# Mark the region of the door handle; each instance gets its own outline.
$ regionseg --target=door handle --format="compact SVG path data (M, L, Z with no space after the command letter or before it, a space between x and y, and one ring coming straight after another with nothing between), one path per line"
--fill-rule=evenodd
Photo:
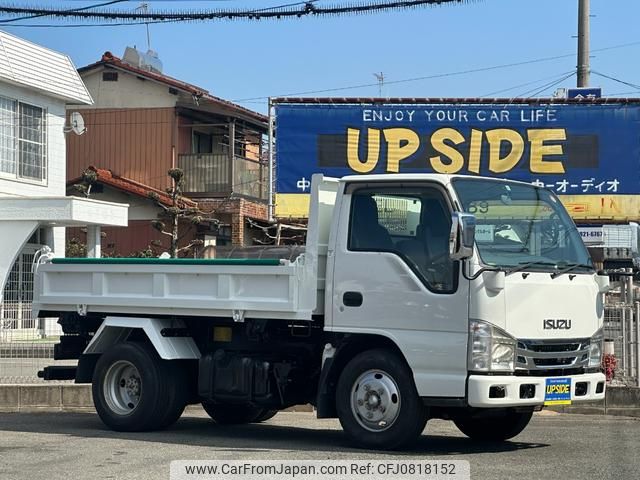
M349 291L344 293L343 298L343 305L350 307L357 307L361 306L363 302L363 298L362 293L358 292Z

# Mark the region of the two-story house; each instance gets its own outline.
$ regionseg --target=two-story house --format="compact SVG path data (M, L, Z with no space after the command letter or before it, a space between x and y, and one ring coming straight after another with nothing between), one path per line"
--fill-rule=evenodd
M34 274L31 266L35 253L45 245L51 248L56 256L65 256L65 226L76 225L88 226L94 239L99 238L98 224L127 225L127 206L66 197L65 136L74 134L65 122L65 107L70 104L90 105L92 99L69 57L4 32L0 32L0 341L31 334L40 335L46 330L46 323L33 317L31 311ZM90 242L92 254L99 255L97 242Z
M258 233L249 229L247 219L267 221L268 168L263 149L268 129L268 117L214 96L204 89L165 75L160 70L157 60L132 48L127 48L122 59L106 51L99 61L78 70L94 101L94 105L69 108L68 113L80 111L84 117L87 133L81 136L68 137L67 180L76 179L89 165L104 171L130 185L134 184L154 190L164 190L171 184L167 172L170 168L179 167L185 171L184 195L198 203L200 209L215 217L218 223L206 222L194 229L194 235L200 239L213 238L217 245L252 245L252 236ZM105 243L120 255L128 255L144 248L155 239L162 240L162 236L151 228L149 218L131 220L128 229L106 229ZM106 185L111 199L117 194L110 185ZM102 198L99 190L91 198ZM117 195L131 193L126 188ZM183 244L194 238L190 235Z

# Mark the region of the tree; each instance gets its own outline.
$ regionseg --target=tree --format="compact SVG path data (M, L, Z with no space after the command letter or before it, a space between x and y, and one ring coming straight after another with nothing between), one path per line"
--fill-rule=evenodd
M148 193L149 198L153 199L157 206L161 208L168 219L167 223L161 220L152 220L152 226L162 234L170 237L170 246L169 253L172 258L176 258L180 252L187 250L197 245L203 245L202 240L194 240L184 247L178 248L179 236L179 224L180 219L188 219L193 225L198 225L205 221L219 223L217 219L207 217L208 214L202 211L196 206L189 206L191 202L187 202L183 195L184 179L184 173L182 169L177 168L173 168L168 171L168 175L171 179L171 187L167 188L167 192L171 198L171 205L167 205L161 201L160 197L157 193L153 192Z
M73 188L80 192L87 198L89 198L91 191L92 186L97 182L98 176L97 172L91 168L87 168L82 174L80 178L81 182L73 185Z
M68 257L78 258L82 258L87 256L86 248L86 244L83 243L78 239L74 237L69 240L67 240L65 252L65 256Z

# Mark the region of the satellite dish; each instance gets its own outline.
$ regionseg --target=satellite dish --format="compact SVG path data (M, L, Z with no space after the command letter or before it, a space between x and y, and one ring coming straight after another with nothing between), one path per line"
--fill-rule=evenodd
M84 120L82 116L79 112L71 112L69 120L69 125L64 128L65 133L73 132L77 135L83 135L87 130L85 126Z

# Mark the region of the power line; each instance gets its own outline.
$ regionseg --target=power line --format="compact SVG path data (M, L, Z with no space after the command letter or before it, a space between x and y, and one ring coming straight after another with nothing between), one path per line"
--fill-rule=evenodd
M592 70L591 72L599 76L616 82L633 88L640 89L640 85L624 81L615 77L607 75L597 71Z
M566 54L557 56L512 63L479 68L431 75L411 78L391 81L386 82L386 84L398 84L440 78L463 75L513 67L518 66L555 60L574 56L574 54ZM318 90L299 92L277 95L271 95L274 97L282 97L306 95L339 91L377 86L379 83L369 83L365 84L347 86ZM268 96L255 97L233 100L235 102L242 102L254 100L268 99Z
M432 75L427 75L420 77L408 78L386 82L387 85L392 84L415 82L422 80L431 80L437 78L443 78L470 74L515 67L537 63L547 62L575 56L573 53L562 55L557 55L549 57L538 58L524 61L471 69L454 72L441 73ZM243 98L232 101L235 102L248 102L254 100L265 100L271 97L290 97L302 95L311 95L321 93L337 92L343 90L353 90L361 88L374 87L378 85L377 83L365 83L358 85L351 85L342 87L328 88L320 90L308 90L304 92L299 92L258 97Z
M518 98L530 96L534 96L562 81L569 78L575 74L575 71L574 71L564 73L560 78L557 77L553 80L544 84L541 86L537 86L522 93L513 98Z
M567 54L545 57L523 61L465 70L424 76L404 79L384 82L386 84L399 84L432 79L449 77L502 69L557 60L571 57L575 57L575 52ZM368 83L364 84L346 86L315 90L283 94L253 97L231 100L238 103L245 102L250 102L256 100L265 100L271 97L283 97L308 95L372 87L377 86L379 83ZM611 46L593 50L591 52L604 51L640 45L640 41Z
M607 97L615 97L624 95L628 95L640 93L640 90L636 90L634 91L622 92L612 93L605 96Z
M146 25L157 24L171 24L180 23L180 20L160 20L158 21L145 21L125 23L114 23L92 24L2 24L2 28L6 28L10 27L15 28L73 28L114 27Z
M528 96L531 97L535 97L548 89L558 85L569 78L570 78L577 73L573 71L568 74L556 80L543 85L540 89L536 89L535 93L531 93L533 90L529 90L523 93L516 98Z
M523 87L536 84L549 79L555 79L563 75L567 75L571 71L567 71L561 73L539 79L512 86L512 87L507 88L491 92L480 96L481 97L492 97L496 95Z
M75 12L89 10L95 8L106 6L122 2L127 0L112 0L106 2L78 8L74 9L66 10L69 12ZM0 20L0 23L5 24L23 20L37 18L47 16L47 14L41 13L36 13L34 14L25 16L11 19Z
M173 10L161 11L153 11L141 13L128 10L100 9L83 10L79 9L39 8L30 8L10 6L0 6L0 12L9 15L28 15L34 17L42 17L87 20L102 20L109 23L149 23L159 21L177 21L182 22L195 21L228 20L249 19L247 20L298 18L305 16L337 16L396 10L404 10L446 4L454 4L467 3L478 0L361 0L357 3L316 6L314 0L304 1L259 9L215 9L196 11L177 11Z

